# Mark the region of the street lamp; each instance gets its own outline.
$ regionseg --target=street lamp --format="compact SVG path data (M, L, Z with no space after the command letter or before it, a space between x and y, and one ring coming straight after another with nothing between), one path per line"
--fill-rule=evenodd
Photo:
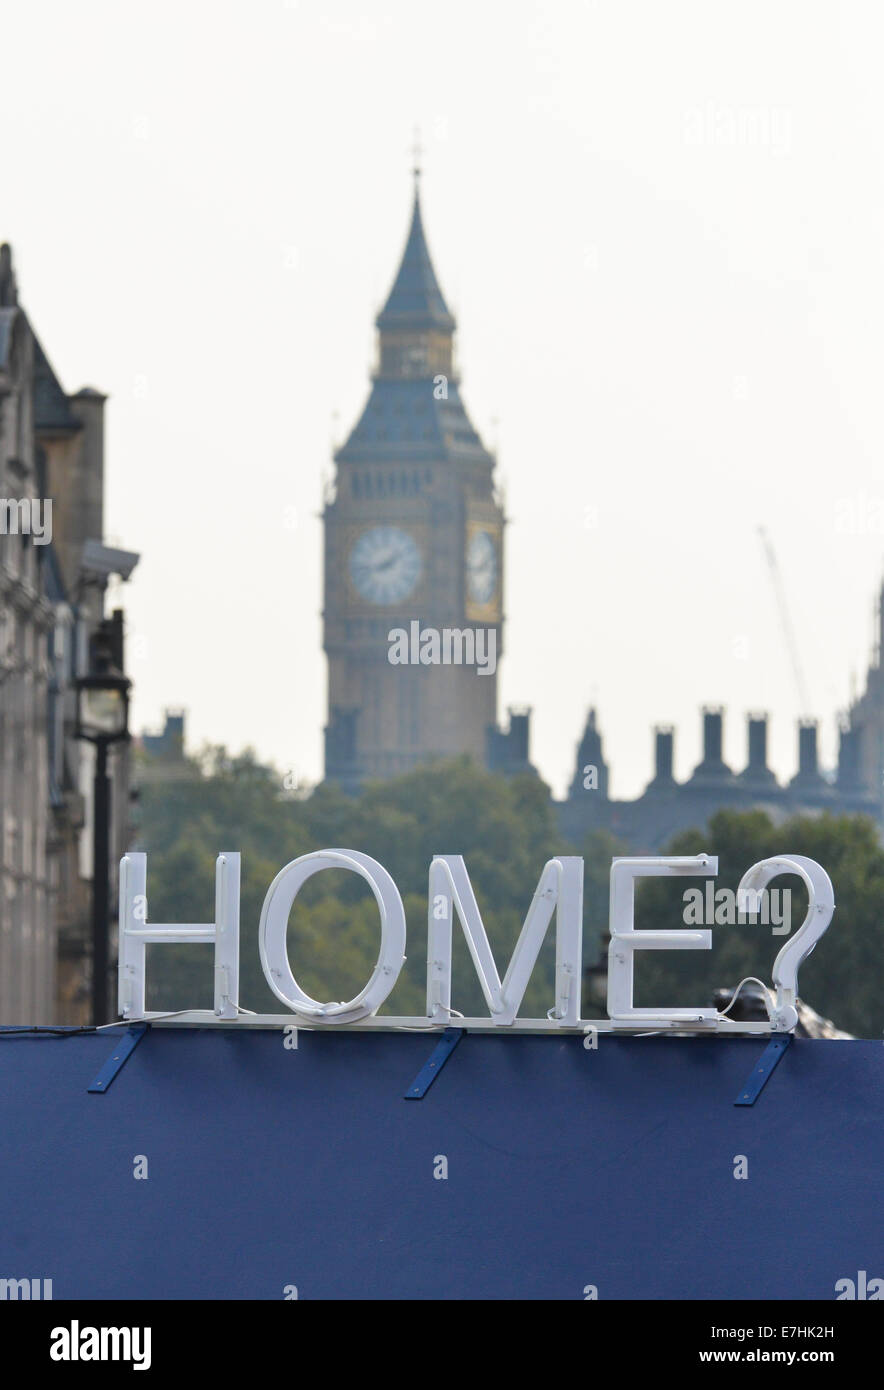
M591 1004L600 1011L600 1016L604 1016L607 1004L608 948L610 937L606 930L600 943L598 956L594 963L584 968L583 977L586 993Z
M109 961L108 931L110 903L110 831L111 789L107 769L108 749L112 744L129 740L128 713L130 681L113 664L107 633L100 628L94 639L93 672L76 680L77 706L76 738L94 743L96 751L93 814L92 986L92 1023L96 1026L106 1023Z

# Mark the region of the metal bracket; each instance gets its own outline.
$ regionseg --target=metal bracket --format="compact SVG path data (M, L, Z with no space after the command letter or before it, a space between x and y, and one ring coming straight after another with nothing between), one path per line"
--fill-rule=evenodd
M136 1047L148 1031L149 1024L129 1025L127 1033L122 1037L88 1089L88 1093L105 1093Z
M444 1030L438 1043L430 1057L416 1077L414 1083L405 1094L404 1099L409 1100L422 1099L465 1033L463 1028L449 1027Z
M735 1101L735 1106L750 1106L754 1104L792 1040L792 1035L788 1033L772 1038L751 1073L744 1087Z

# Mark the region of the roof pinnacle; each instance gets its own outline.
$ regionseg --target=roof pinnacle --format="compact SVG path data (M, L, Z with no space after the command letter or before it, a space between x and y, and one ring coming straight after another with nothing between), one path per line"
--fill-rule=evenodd
M424 152L420 137L420 129L418 125L414 126L414 142L410 151L414 161L412 169L414 180L415 196L417 196L419 186L419 182L422 171L421 162L421 158Z

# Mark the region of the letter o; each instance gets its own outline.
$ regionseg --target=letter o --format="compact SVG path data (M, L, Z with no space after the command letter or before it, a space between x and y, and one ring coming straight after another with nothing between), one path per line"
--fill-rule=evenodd
M328 849L304 855L286 865L273 880L263 903L259 928L259 954L264 975L275 996L297 1015L305 1019L352 1023L374 1014L394 987L405 959L406 927L403 905L396 885L384 867L369 856L351 850ZM313 999L300 988L292 972L287 953L286 936L289 915L296 896L305 882L317 873L330 868L343 868L357 873L369 884L380 911L381 943L377 962L365 988L351 1000L343 1003L322 1003Z

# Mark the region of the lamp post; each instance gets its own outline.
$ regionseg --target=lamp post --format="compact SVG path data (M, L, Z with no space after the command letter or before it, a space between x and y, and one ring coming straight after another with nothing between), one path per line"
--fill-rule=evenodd
M604 1016L606 1009L607 999L608 947L610 940L609 934L606 930L599 946L599 953L595 962L584 969L583 977L586 990L590 1003L600 1011L600 1016Z
M93 815L92 977L92 1024L97 1027L107 1021L109 954L108 932L110 904L110 835L111 789L108 774L108 749L112 744L129 740L128 709L130 682L113 664L110 654L101 642L98 630L94 662L95 670L77 681L77 714L76 737L94 744L96 750Z

